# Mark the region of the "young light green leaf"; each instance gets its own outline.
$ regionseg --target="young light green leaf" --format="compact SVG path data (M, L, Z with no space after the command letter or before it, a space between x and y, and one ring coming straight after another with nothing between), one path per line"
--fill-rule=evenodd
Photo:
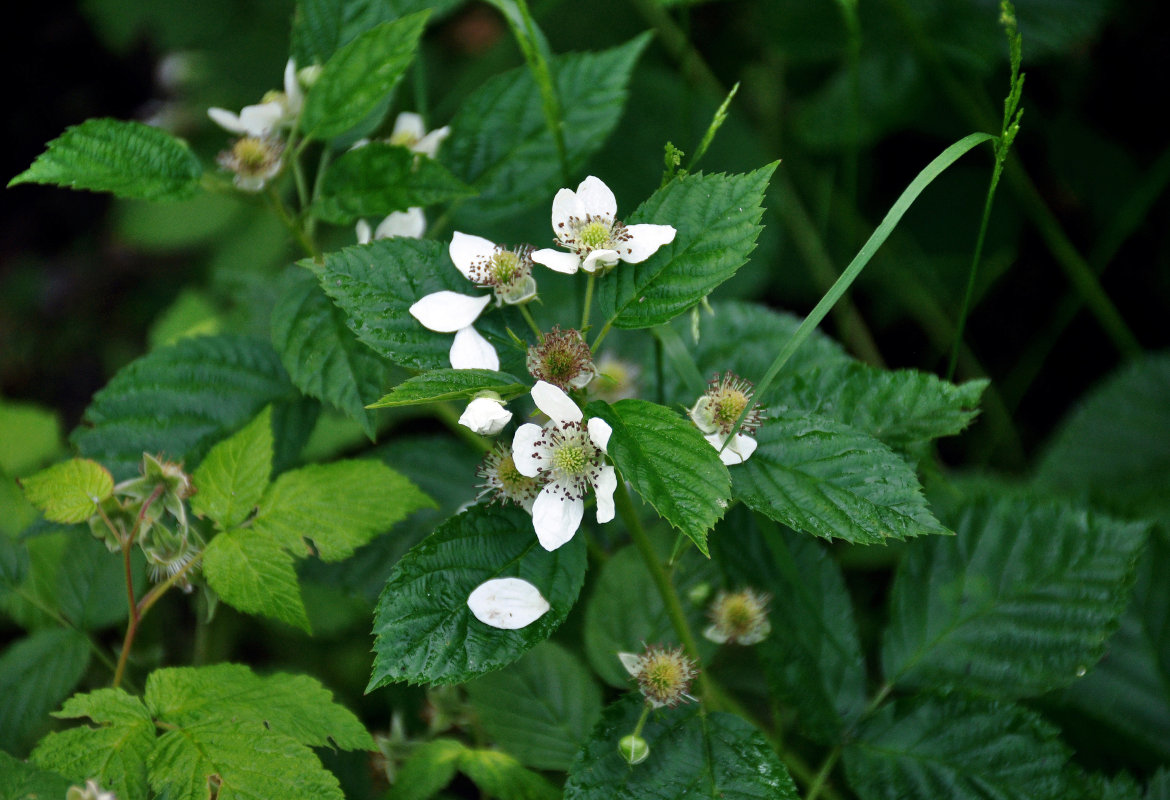
M193 469L210 447L256 416L267 405L297 395L271 346L261 340L228 335L187 339L143 356L118 372L106 387L97 393L86 411L82 426L71 435L82 454L105 464L117 478L124 478L136 474L144 452L161 453Z
M690 175L670 183L653 194L626 220L627 224L648 223L672 225L676 230L675 239L640 264L620 264L598 287L599 306L606 318L619 328L644 328L663 324L699 302L746 263L762 228L758 223L763 212L762 203L768 182L778 162L742 175Z
M500 395L505 400L526 393L530 388L510 374L482 369L439 369L411 377L368 407L373 408L395 407L456 400L469 399L482 391L491 391Z
M543 642L506 670L491 673L469 683L465 686L480 723L494 742L530 768L567 771L581 745L586 741L601 712L601 690L587 669L570 653L552 642Z
M84 675L89 662L89 644L84 634L65 628L48 628L17 640L5 649L0 657L0 695L4 700L0 705L0 748L11 751L24 750L33 735L42 731L48 712L73 690Z
M52 184L70 188L112 193L120 197L160 201L186 199L194 193L202 173L200 162L183 141L160 129L135 122L106 119L92 119L69 128L59 137L48 144L48 149L26 170L8 183L9 187L22 183Z
M641 734L650 747L647 760L631 768L618 751L617 740L633 731L644 706L640 696L630 695L606 709L592 736L571 769L565 787L564 800L643 800L654 797L675 800L763 800L796 800L799 796L790 776L762 734L739 716L723 713L701 714L697 703L659 709L650 715Z
M727 573L730 591L748 587L771 594L772 633L754 647L772 690L786 705L796 711L800 728L807 736L828 746L840 742L845 731L860 719L866 707L866 670L852 605L840 568L819 540L782 530L741 509L734 509L722 523L713 540L713 557Z
M55 773L39 769L31 764L23 762L6 752L0 750L0 797L4 800L39 800L43 798L59 798L65 796L72 782Z
M517 509L474 506L440 526L432 535L408 552L396 566L385 587L374 616L375 658L369 690L396 681L439 683L461 682L511 663L548 636L564 621L582 586L586 564L584 536L578 536L553 552L545 551L537 542L529 515ZM514 630L495 629L474 618L466 602L473 589L491 578L519 577L536 587L552 608L528 627Z
M765 421L755 434L759 447L747 461L732 470L734 494L749 507L796 530L829 539L840 539L859 544L873 544L931 534L947 533L930 512L913 468L877 439L836 422L816 416L779 414Z
M53 459L61 447L60 424L54 411L29 403L16 403L0 399L0 472L12 476L19 476Z
M706 534L722 515L730 494L730 480L717 452L704 438L692 422L669 409L647 401L627 399L610 406L603 403L591 403L586 410L588 414L604 419L613 429L608 448L608 454L623 477L668 522L690 538L703 554L707 553Z
M425 206L443 203L475 194L474 190L453 175L437 161L414 153L405 147L376 141L347 152L330 165L313 208L313 213L320 218L338 224L349 224L361 217L383 217L392 212L405 210L413 206Z
M271 315L272 342L295 385L305 393L331 404L358 422L371 441L375 436L373 415L364 409L365 403L382 390L386 371L384 364L369 348L359 342L347 327L344 314L329 299L309 272L294 267L286 278L283 291Z
M858 738L845 748L844 757L849 784L862 800L934 800L943 797L959 800L974 800L993 797L1009 800L1060 800L1079 794L1062 771L1070 753L1059 740L1056 729L1031 712L1009 703L965 699L957 696L946 700L926 700L913 705L884 708L862 726Z
M563 177L557 149L542 112L541 92L527 67L520 67L488 80L464 101L451 124L451 135L440 156L452 172L480 193L478 197L463 204L459 218L463 231L508 218L520 211L550 202L555 191L562 186ZM562 111L566 153L571 173L579 170L604 143L622 115L632 68L650 39L642 35L618 47L597 53L571 54L554 59L550 65Z
M320 77L307 95L301 121L302 129L306 136L318 139L328 139L348 131L369 115L393 89L413 59L429 12L422 11L392 22L384 23L365 32L335 52L324 66Z
M347 750L373 749L373 740L355 715L334 701L332 694L315 679L309 676L280 673L262 676L254 674L247 666L236 664L218 664L210 666L159 669L151 674L146 685L145 702L154 716L167 723L184 727L210 721L259 723L266 729L312 747L337 747Z
M561 800L561 792L542 776L525 768L510 755L495 750L469 749L460 755L459 767L486 796L508 800Z
M403 764L389 793L388 800L428 800L449 784L456 774L460 757L467 752L467 747L457 740L446 738L439 738L420 744Z
M213 447L192 477L196 492L190 500L192 510L201 517L209 517L225 530L238 525L246 519L258 504L268 483L274 449L270 408L266 408L260 415L233 436Z
M294 558L270 533L254 528L231 529L215 536L204 550L202 569L209 584L223 601L243 612L268 616L282 621L306 631L310 629L294 566Z
M268 488L260 505L252 530L268 534L297 556L311 552L307 540L311 540L318 555L325 561L336 561L349 557L355 549L415 511L424 508L433 508L435 504L410 481L381 462L373 460L351 460L325 464L310 465L282 475Z
M1036 499L1004 498L973 503L955 515L956 537L920 543L901 565L891 595L891 621L883 643L883 668L887 681L906 687L953 688L1007 698L1030 697L1072 683L1100 658L1127 602L1137 553L1143 544L1145 525L1120 522L1079 509Z
M55 465L26 478L20 482L27 500L40 510L49 521L65 523L77 523L85 521L97 512L98 505L112 494L114 484L112 475L106 468L92 460L75 458Z

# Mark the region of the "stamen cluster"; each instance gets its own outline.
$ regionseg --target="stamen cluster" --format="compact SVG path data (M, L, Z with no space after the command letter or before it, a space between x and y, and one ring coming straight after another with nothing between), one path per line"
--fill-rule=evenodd
M695 662L683 653L681 647L669 649L652 644L640 655L620 652L619 657L629 673L637 682L648 703L655 708L665 706L673 707L684 701L693 699L688 693L692 682L699 672Z
M277 138L269 137L244 136L234 142L231 148L220 152L216 160L219 165L235 174L233 182L240 190L253 192L260 191L270 179L276 176L281 171L284 142Z
M556 234L558 243L583 259L590 253L596 250L610 250L629 255L633 250L626 244L631 237L626 227L622 222L607 215L585 214L583 218L576 216L569 216L567 220L558 223Z
M538 461L539 483L548 483L563 500L583 499L589 487L598 481L605 461L603 452L595 445L585 424L581 421L562 421L557 424L550 423L543 428L532 455Z
M545 334L542 341L528 349L527 368L533 378L552 384L565 391L582 388L588 385L597 374L590 349L577 329L562 330L558 325Z
M741 414L750 407L740 427L742 434L751 435L761 424L764 415L760 404L751 404L754 386L751 382L741 378L731 371L727 371L720 377L717 373L709 382L707 391L701 396L690 413L693 420L704 433L719 433L725 436L730 434Z
M533 263L531 257L533 249L530 245L521 245L514 249L509 249L497 244L491 253L479 257L468 266L468 278L478 286L492 289L499 303L518 304L534 298L536 292L536 283L531 274Z
M720 591L710 608L709 615L712 623L704 632L705 638L720 644L737 644L748 645L755 644L767 637L771 630L767 615L767 607L771 596L749 588L733 593Z
M477 486L482 489L478 497L491 496L490 502L513 503L530 511L542 485L538 479L524 475L517 469L511 452L500 443L487 453L474 474L485 481Z

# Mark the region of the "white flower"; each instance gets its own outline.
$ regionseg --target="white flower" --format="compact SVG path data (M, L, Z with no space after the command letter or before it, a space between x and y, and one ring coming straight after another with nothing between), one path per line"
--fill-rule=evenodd
M707 440L718 450L721 461L728 466L742 463L750 457L758 445L752 435L761 423L764 413L759 404L753 403L754 385L727 370L722 376L716 374L709 384L707 390L687 413ZM730 436L742 414L743 420L735 436Z
M485 393L485 396L479 396L473 399L468 405L458 421L462 425L480 435L494 435L499 433L513 417L512 413L505 408L505 403L495 393Z
M757 442L752 436L737 432L728 442L728 437L721 433L705 434L704 438L718 450L720 459L724 465L729 466L740 464L747 460L754 452L757 446Z
M291 58L286 65L284 73L284 92L269 92L260 104L245 106L238 115L223 108L213 107L208 109L208 116L224 129L230 132L252 137L262 138L270 135L282 126L290 125L297 119L303 106L303 95L298 81L295 63Z
M467 605L478 620L492 627L508 630L523 628L535 621L550 609L550 605L535 586L522 579L510 577L487 580L472 591L467 600Z
M538 381L531 391L534 402L550 419L543 427L530 423L521 426L514 437L512 451L515 467L524 476L541 479L545 483L532 506L533 526L540 543L547 551L555 550L573 537L583 517L585 492L591 485L596 493L596 517L599 524L613 520L615 511L613 495L617 485L615 468L604 463L612 428L601 418L592 418L584 424L582 412L562 390L545 381Z
M551 220L554 232L560 245L571 252L565 253L550 249L541 249L532 254L532 260L558 272L574 274L579 268L589 272L614 266L620 260L632 263L642 262L664 245L674 240L676 231L672 226L655 224L625 225L616 218L617 208L614 194L600 179L589 175L578 187L576 192L566 188L559 190L553 200Z
M404 211L393 212L383 219L373 231L365 220L359 220L356 225L356 235L359 244L366 244L373 240L397 237L421 239L426 229L426 219L421 207L412 207Z
M72 786L67 790L66 796L66 800L117 800L116 795L110 791L104 791L95 779L88 779L84 787Z
M449 254L453 263L462 275L477 286L493 290L497 304L519 304L531 300L536 294L536 283L531 274L531 247L524 246L511 250L481 237L455 231L449 246Z
M422 325L432 331L456 334L449 353L451 366L456 369L479 368L493 370L499 370L499 359L492 345L473 329L472 324L491 300L492 295L473 297L446 290L425 295L409 307L409 311Z
M412 112L402 112L397 117L391 135L388 140L390 144L406 147L412 151L429 158L434 158L440 144L449 134L450 130L448 126L444 126L431 132L427 132L421 116Z

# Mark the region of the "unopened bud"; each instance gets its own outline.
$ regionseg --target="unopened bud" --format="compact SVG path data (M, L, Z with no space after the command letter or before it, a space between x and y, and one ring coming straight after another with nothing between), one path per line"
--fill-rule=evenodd
M648 743L642 737L630 734L621 738L618 747L619 751L626 762L631 765L635 765L641 763L648 757L650 750Z

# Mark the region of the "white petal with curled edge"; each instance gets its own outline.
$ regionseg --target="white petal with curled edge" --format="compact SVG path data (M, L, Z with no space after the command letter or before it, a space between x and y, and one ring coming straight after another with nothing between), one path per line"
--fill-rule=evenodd
M450 257L455 266L464 277L470 280L470 269L473 264L489 260L495 252L495 244L485 238L455 231L448 249Z
M542 434L542 428L532 423L525 423L518 428L514 436L512 447L512 457L517 470L526 477L536 477L543 462L543 458L538 453L536 442Z
M427 294L410 306L409 311L424 327L436 332L451 333L470 326L477 318L491 300L492 295L474 297L447 290Z
M411 207L405 211L393 212L383 219L374 232L374 239L383 239L397 237L420 239L424 235L426 228L426 220L422 207Z
M372 239L372 232L369 223L363 219L359 219L356 224L355 228L355 232L358 244L368 244Z
M580 409L566 393L554 385L543 381L537 381L531 391L531 395L537 407L552 420L578 422L582 420L583 415Z
M287 108L290 114L295 115L299 114L303 104L303 96L297 76L295 60L289 59L286 64L283 77Z
M217 107L210 107L207 112L209 117L222 128L230 132L241 134L246 133L238 115L226 109Z
M467 605L477 619L485 624L499 629L512 630L523 628L540 618L550 609L550 605L533 584L518 578L495 578L482 583L472 591L467 600Z
M555 194L552 206L551 221L554 232L559 238L568 232L570 219L575 217L581 221L585 215L584 209L576 193L569 189L563 187Z
M596 517L599 524L607 523L615 517L615 507L613 497L617 484L616 471L613 466L606 465L601 468L599 476L593 485L596 495Z
M756 448L757 444L754 438L738 434L724 447L725 436L719 433L707 434L705 438L719 451L719 457L724 465L729 466L740 464L747 460Z
M391 135L391 139L397 139L401 137L409 136L414 141L420 140L425 134L425 126L421 116L416 113L410 112L401 112L396 118Z
M432 159L436 156L438 147L448 136L450 132L449 126L444 126L424 135L411 149L415 152Z
M579 184L577 191L577 197L586 214L595 217L601 217L611 222L616 217L617 209L616 199L613 193L605 183L594 176L589 176Z
M503 402L485 397L472 399L457 422L478 434L490 436L498 434L512 418L513 414L505 408Z
M597 417L593 417L588 421L587 426L590 437L594 445L598 447L602 452L608 453L608 444L612 431L612 427L604 420Z
M564 274L575 274L581 266L581 259L574 253L569 253L546 248L534 251L531 255L533 262L538 263L556 272Z
M240 124L249 135L255 137L263 137L277 127L285 116L285 109L282 103L275 101L266 103L247 106L242 109L239 116Z
M619 261L620 255L618 251L607 249L598 249L590 252L583 261L581 267L585 272L594 272L598 270L616 265Z
M624 667L631 676L636 678L641 671L641 656L633 653L623 652L618 652L617 656Z
M579 527L583 517L584 507L583 500L576 498L566 498L558 485L553 482L544 487L534 502L532 510L534 528L539 542L543 548L549 551L555 550L571 540Z
M652 224L638 224L625 227L630 238L624 243L625 247L621 255L622 260L631 263L639 263L655 253L663 246L673 241L676 235L676 230L672 226Z
M453 369L484 369L496 371L500 367L498 355L492 345L472 327L468 326L456 332L455 338L449 351L449 359Z

